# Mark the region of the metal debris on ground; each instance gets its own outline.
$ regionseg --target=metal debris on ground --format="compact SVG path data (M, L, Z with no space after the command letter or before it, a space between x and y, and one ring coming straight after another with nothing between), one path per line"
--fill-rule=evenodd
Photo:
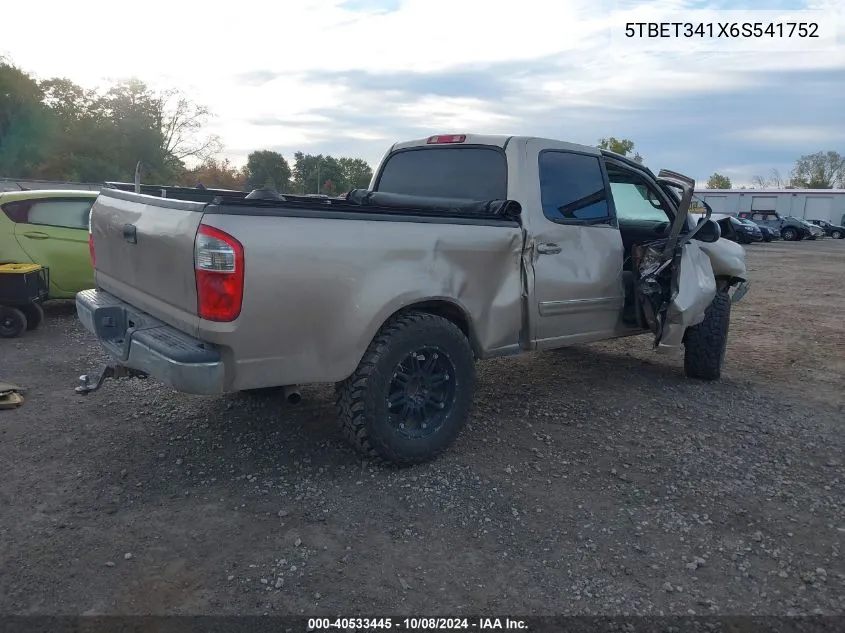
M24 401L23 395L21 394L25 393L25 389L13 384L0 381L0 410L5 409L13 409L22 405Z

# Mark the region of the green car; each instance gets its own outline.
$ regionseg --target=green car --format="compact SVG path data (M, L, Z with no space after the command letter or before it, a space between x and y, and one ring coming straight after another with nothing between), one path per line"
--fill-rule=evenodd
M99 192L76 190L32 190L24 191L0 192L0 263L32 263L48 267L50 278L49 299L72 299L78 291L94 287L94 275L88 245L89 215L90 209Z

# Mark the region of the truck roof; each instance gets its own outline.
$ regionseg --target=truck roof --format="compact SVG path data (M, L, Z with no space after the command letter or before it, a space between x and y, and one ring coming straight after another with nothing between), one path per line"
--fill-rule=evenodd
M475 134L441 134L395 143L389 151L436 144L432 139L445 139L457 137L462 137L461 140L451 141L440 141L444 144L467 145L485 145L504 148L510 143L514 142L523 143L533 140L557 144L564 144L570 149L584 153L600 155L601 151L596 147L567 142L555 139L541 137L527 136Z

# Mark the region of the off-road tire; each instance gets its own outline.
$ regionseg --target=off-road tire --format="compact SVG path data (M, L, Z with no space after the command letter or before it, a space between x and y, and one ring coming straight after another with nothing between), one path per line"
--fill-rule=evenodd
M27 330L27 319L25 314L19 309L9 306L0 306L0 338L15 338L20 336L23 332Z
M431 460L452 444L466 424L472 407L476 381L475 358L467 337L454 323L442 317L422 312L410 311L391 318L376 334L355 371L350 377L336 385L336 411L341 430L347 441L362 454L377 462L385 462L398 466L407 466ZM454 371L450 405L444 408L443 420L429 436L413 438L405 437L393 423L388 408L388 395L395 373L406 358L424 348L435 348L451 365Z
M781 234L782 238L786 241L795 241L799 239L799 235L796 229L790 227L782 229Z
M715 296L710 306L706 309L704 321L687 329L684 336L684 370L687 377L710 381L720 379L726 351L730 321L731 301L728 291L719 291Z
M26 317L27 321L27 330L31 331L36 329L40 326L44 319L44 311L42 306L37 303L32 303L21 307L20 309Z
M841 239L844 237L843 236L842 232L835 230L831 232L831 237L834 239Z

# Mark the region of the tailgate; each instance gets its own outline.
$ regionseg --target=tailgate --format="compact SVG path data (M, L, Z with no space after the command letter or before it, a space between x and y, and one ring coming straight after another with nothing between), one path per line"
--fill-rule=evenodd
M91 227L94 243L97 282L98 286L125 301L172 325L192 330L197 327L197 296L194 266L194 240L204 213L205 203L169 199L115 190L104 189L92 206Z

